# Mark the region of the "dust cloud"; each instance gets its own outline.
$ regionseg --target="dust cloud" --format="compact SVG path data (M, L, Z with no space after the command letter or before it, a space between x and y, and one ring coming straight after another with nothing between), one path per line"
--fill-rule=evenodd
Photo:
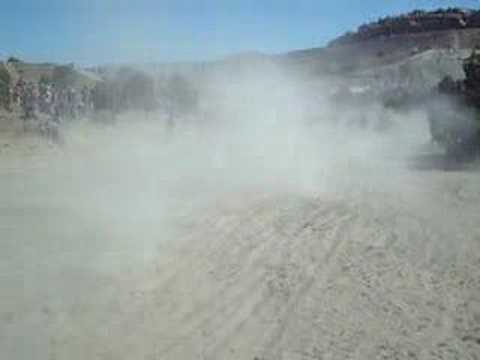
M374 103L358 105L341 104L328 94L333 85L328 81L306 82L276 66L263 66L232 75L224 73L196 80L202 98L197 114L176 120L174 128L167 128L164 114L124 113L112 127L85 123L71 124L66 131L66 146L54 155L12 159L2 171L0 216L1 246L0 349L9 359L100 358L162 358L188 359L203 352L215 359L235 348L229 358L253 358L254 354L272 355L268 349L296 347L298 340L285 340L295 328L308 335L298 321L292 321L292 298L301 305L302 282L310 271L319 282L323 271L316 266L328 262L320 259L343 240L332 235L337 230L311 236L301 251L274 231L279 226L301 227L304 221L349 229L343 222L357 204L379 222L390 213L401 222L408 206L423 214L433 205L430 184L410 168L407 162L429 142L428 123L422 110L401 114ZM344 237L368 244L375 232L368 232L369 218L360 212L356 221L365 221ZM254 342L248 334L261 334L263 329L273 337ZM266 253L249 255L244 248L248 243L251 248L264 247ZM307 212L309 206L317 213L326 213L326 223ZM326 314L324 320L339 328L341 324ZM439 225L446 217L432 219L431 228ZM254 287L263 288L274 293L260 295ZM279 332L274 321L290 326ZM252 313L252 328L243 327ZM389 224L374 231L389 232ZM275 321L272 309L281 309ZM281 265L282 256L288 256L288 263ZM322 304L321 315L331 304ZM244 310L231 312L230 305ZM295 238L293 229L288 239Z

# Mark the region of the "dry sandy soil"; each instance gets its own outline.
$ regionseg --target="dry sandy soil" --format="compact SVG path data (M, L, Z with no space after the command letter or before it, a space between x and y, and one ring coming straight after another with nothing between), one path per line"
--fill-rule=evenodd
M304 156L285 159L273 143L267 153L252 151L252 157L241 158L232 149L198 130L187 131L178 138L147 124L127 133L117 128L96 129L87 126L69 134L65 148L48 147L44 142L5 134L0 140L0 358L12 360L43 359L143 359L147 360L220 359L274 360L316 359L480 359L480 173L471 168L445 171L427 150L418 156L419 147L427 137L410 138L409 153L384 159L356 151L340 156L335 150L326 157L338 156L326 166L311 166L323 158L309 157L306 165L297 165ZM265 170L265 160L284 159ZM387 148L391 144L384 140L373 144Z

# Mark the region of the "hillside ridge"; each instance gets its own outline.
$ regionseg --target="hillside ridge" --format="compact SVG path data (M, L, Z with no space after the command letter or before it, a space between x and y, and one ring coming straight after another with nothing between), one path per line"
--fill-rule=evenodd
M386 38L396 35L415 34L427 32L445 31L452 30L480 28L480 10L465 9L457 8L448 8L433 11L415 10L409 13L396 16L387 16L376 21L362 25L355 32L348 32L330 42L327 47L334 47L373 39Z

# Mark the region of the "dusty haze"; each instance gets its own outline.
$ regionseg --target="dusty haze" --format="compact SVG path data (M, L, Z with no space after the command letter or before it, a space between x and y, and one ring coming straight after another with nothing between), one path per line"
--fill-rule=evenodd
M445 172L437 166L435 150L431 145L426 115L422 110L399 113L383 108L380 104L341 105L330 97L331 81L305 82L272 64L254 70L246 68L237 77L221 73L201 83L201 109L197 115L179 120L169 131L161 114L124 114L116 125L103 127L87 122L69 125L64 149L49 150L40 145L33 154L18 150L15 139L3 139L14 144L0 156L0 207L0 350L7 359L312 359L435 358L474 357L478 351L479 282L478 173L472 170Z

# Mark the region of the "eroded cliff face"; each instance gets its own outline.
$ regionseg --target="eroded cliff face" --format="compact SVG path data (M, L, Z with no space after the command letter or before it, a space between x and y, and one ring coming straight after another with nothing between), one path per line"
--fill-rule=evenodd
M329 46L336 46L350 44L356 42L397 35L415 34L419 33L477 28L480 28L480 11L466 10L455 8L450 9L440 10L430 12L417 10L407 14L393 17L386 17L374 22L360 26L356 32L349 32L331 42Z

